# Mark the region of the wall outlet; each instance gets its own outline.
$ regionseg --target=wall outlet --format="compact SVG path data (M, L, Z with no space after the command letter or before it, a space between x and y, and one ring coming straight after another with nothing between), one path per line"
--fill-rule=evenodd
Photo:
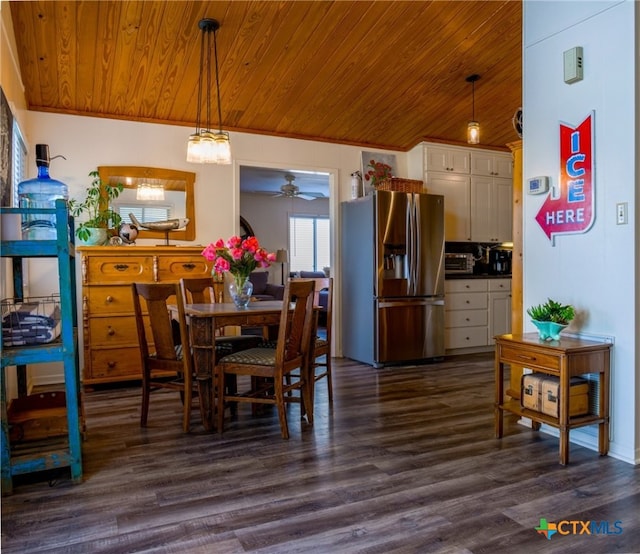
M622 203L616 203L616 224L619 225L627 224L628 220L627 212L628 208L628 204L626 201Z

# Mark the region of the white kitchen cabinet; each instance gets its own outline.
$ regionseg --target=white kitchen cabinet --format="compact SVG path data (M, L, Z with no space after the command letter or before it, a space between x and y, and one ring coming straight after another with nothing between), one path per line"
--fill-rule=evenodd
M488 319L488 344L493 345L495 336L510 333L511 331L511 279L491 279L487 281L489 286Z
M488 287L486 279L465 279L461 280L445 280L445 346L446 350L476 347L483 347L487 345Z
M439 194L444 196L445 236L445 241L471 241L471 223L469 215L471 208L470 177L456 174L433 173L429 172L425 177L425 181L428 193L433 194Z
M438 146L424 146L424 170L430 172L434 171L439 172L469 174L470 170L470 151L461 148Z
M471 176L471 240L475 242L493 242L498 243L512 241L512 226L513 202L512 197L513 185L511 180L506 179L487 177Z
M493 336L509 333L511 326L511 279L479 279L475 279L450 279L445 281L445 347L447 351L472 348L478 351L484 351L494 344Z
M483 176L498 177L506 179L511 179L513 174L513 164L511 154L486 151L473 151L470 156L471 174Z

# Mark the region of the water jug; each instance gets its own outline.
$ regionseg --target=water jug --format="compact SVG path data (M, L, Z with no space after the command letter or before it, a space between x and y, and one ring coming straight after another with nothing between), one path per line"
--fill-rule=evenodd
M55 200L60 199L68 200L68 189L67 185L50 177L49 172L50 158L48 144L36 144L36 163L38 171L38 178L22 181L18 186L19 208L44 208L51 209L55 208ZM56 240L56 223L55 214L22 214L22 238L26 240Z

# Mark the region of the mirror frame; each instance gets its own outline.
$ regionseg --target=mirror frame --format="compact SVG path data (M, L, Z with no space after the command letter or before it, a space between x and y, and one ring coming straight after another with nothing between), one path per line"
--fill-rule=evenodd
M196 174L192 172L161 168L134 166L98 166L98 172L102 183L108 183L111 176L116 176L178 181L185 181L184 191L186 195L185 202L185 215L190 221L183 230L170 231L169 236L170 240L179 240L194 241L196 236L194 190L194 186ZM138 239L165 239L167 233L143 229L138 229ZM168 185L167 190L184 190L180 185ZM128 186L123 182L124 188L135 188L132 186Z

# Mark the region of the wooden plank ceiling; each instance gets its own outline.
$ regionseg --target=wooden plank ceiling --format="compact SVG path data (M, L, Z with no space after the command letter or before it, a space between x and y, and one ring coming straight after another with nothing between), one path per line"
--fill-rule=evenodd
M28 106L34 110L173 124L195 128L200 50L199 20L204 17L219 19L218 43L223 128L229 130L402 150L407 150L426 139L465 143L466 125L472 114L472 89L464 79L473 72L482 76L475 86L475 118L481 123L481 145L499 147L518 139L510 120L521 102L521 1L424 1L232 1L208 2L184 1L11 1L11 11ZM212 97L212 127L218 126L215 92Z

